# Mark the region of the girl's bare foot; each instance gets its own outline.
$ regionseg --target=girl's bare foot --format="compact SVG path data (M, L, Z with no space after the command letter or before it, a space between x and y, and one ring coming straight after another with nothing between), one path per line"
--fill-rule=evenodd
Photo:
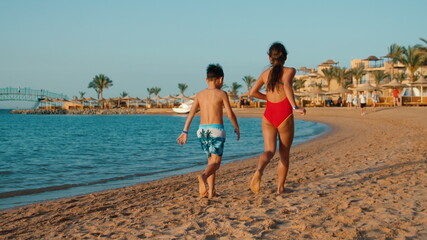
M250 184L250 188L253 193L258 194L260 191L261 174L258 170L257 170L253 176Z
M198 176L199 186L199 191L200 197L206 197L207 193L207 189L206 187L207 181L203 174Z

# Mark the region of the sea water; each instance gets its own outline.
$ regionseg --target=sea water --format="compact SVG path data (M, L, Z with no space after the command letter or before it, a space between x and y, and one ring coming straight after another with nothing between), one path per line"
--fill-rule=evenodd
M16 115L4 110L0 110L0 209L29 204L46 200L79 195L97 191L122 187L175 175L201 170L206 166L206 158L196 138L196 132L199 120L197 116L193 121L189 133L189 141L183 146L176 144L176 139L180 134L187 116L128 115ZM241 140L237 141L232 124L225 118L225 126L227 137L223 158L223 163L239 160L259 155L263 150L263 143L260 118L239 118L241 133ZM296 120L294 145L310 140L327 131L328 127L321 123Z

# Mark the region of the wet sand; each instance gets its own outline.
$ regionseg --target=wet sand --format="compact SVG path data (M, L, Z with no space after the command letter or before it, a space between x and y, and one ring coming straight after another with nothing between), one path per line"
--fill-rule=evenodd
M87 195L56 200L0 211L0 239L221 239L427 239L427 108L417 107L402 107L398 108L382 108L361 117L359 111L333 108L308 108L308 114L296 118L327 123L333 130L319 138L292 148L290 169L284 194L275 194L277 178L276 170L277 155L267 168L262 179L261 193L256 195L249 191L249 182L256 167L257 157L224 165L217 172L217 197L210 199L198 197L197 172L118 189L99 192ZM262 109L235 109L238 116L262 116Z

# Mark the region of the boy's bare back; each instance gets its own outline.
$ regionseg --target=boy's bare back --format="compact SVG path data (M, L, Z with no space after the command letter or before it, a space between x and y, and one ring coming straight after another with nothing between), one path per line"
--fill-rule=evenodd
M199 106L200 112L200 125L213 124L223 124L223 107L225 107L227 112L231 111L230 102L229 104L227 93L222 90L218 89L212 89L208 88L196 94L196 102Z

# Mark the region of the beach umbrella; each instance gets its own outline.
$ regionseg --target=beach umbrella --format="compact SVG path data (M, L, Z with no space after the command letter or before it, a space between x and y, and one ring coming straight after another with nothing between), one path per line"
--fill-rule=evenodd
M316 101L320 100L319 99L319 95L327 95L325 90L324 92L320 87L317 86L313 88L309 93L311 97L317 96L316 97Z
M357 91L373 91L379 89L379 87L373 86L368 82L370 81L367 81L367 82L355 88L351 88Z
M115 97L117 98L112 98L113 101L117 101L117 106L120 107L122 98L120 97Z
M393 80L386 84L381 85L381 88L385 88L394 89L407 87L407 85L399 83L396 79L393 79Z
M181 99L181 103L182 102L185 100L190 100L190 98L186 96L181 93L181 94L176 97L177 98Z
M159 95L155 95L153 99L156 100L156 106L161 99L162 101L162 99Z
M339 87L335 89L328 92L326 93L331 94L339 94L352 92L352 91L348 89L343 87L344 86L339 86Z
M407 87L407 85L399 83L396 79L393 79L393 80L386 84L381 85L382 88L400 88Z
M126 101L127 105L128 108L130 106L130 102L132 98L128 95L129 96L125 96L125 97L121 99L125 101Z
M52 101L48 98L43 98L45 99L40 100L40 102L43 102L45 107L49 106L48 105L47 103L51 102Z
M162 100L165 100L169 105L169 102L175 103L176 99L177 98L170 95L168 95L162 98Z
M415 86L420 86L421 88L421 92L420 94L421 98L421 102L423 102L423 87L426 86L427 86L427 81L423 76L419 76L421 77L416 81L412 83L410 83L410 85Z
M169 101L173 100L174 101L178 98L171 96L170 94L162 98L164 100Z
M91 97L90 97L86 99L86 102L88 102L90 107L91 107L91 104L95 99Z
M101 98L97 100L98 106L99 106L102 101L103 105L102 103L103 108L105 108L105 102L107 102L107 100L102 97Z

